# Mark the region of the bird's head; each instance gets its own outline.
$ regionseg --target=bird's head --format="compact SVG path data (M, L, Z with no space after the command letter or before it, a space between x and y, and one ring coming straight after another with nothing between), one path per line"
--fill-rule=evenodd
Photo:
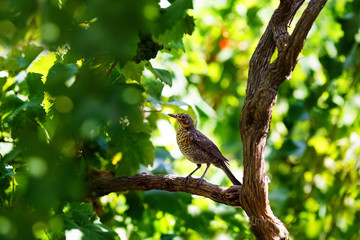
M192 128L195 127L193 119L187 114L183 113L179 113L181 114L169 114L167 115L176 119L180 127L188 129L188 128Z

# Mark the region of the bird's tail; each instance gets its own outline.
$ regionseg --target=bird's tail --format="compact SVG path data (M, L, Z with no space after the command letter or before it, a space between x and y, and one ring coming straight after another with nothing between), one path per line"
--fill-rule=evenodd
M220 168L224 171L227 176L231 181L234 185L242 185L235 177L227 166L225 162L223 161L221 161L221 166Z

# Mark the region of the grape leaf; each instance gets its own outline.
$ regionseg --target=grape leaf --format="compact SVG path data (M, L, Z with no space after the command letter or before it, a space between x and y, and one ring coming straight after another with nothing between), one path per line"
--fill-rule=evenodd
M43 51L43 47L34 45L33 44L31 45L26 46L23 48L24 58L27 62L27 66Z
M131 132L127 130L122 132L122 136L119 140L118 150L122 153L123 157L116 167L116 172L118 176L125 176L134 174L138 171L140 164L146 165L152 165L155 155L155 150L153 145L150 139L150 135L146 133L142 132Z
M165 10L161 17L159 18L157 23L158 23L159 28L157 30L157 34L154 35L163 34L166 30L170 29L179 21L185 16L187 10L192 8L193 7L192 2L192 0L178 0L174 2L167 8Z
M1 100L2 104L1 105L0 112L3 117L5 117L5 116L9 111L13 111L17 108L18 108L24 103L21 99L14 95L10 95L3 97Z
M95 218L91 203L72 203L67 211L62 216L64 223L65 233L66 237L70 239L74 233L79 231L82 235L83 239L93 239L102 240L119 239L118 234L107 226L99 222L92 219Z
M21 69L21 67L17 59L17 57L13 56L11 56L6 59L5 59L4 63L3 68L8 71L9 75L14 76L19 73L19 72Z
M91 203L79 203L75 202L70 204L69 204L68 208L65 210L65 214L73 219L73 221L77 224L81 226L82 225L89 223L90 219L90 217L94 215L93 210L92 212L92 207Z
M48 74L49 70L53 65L56 60L56 53L52 52L47 52L47 54L38 58L40 59L36 61L26 70L29 72L39 73L43 75L43 80L44 82Z
M2 90L2 89L5 84L7 80L7 78L5 77L0 77L0 93L4 92Z
M69 87L69 81L73 78L75 78L75 74L79 71L76 64L69 64L63 65L65 64L56 63L55 65L50 68L45 85L45 89L51 94L55 96L57 95L61 95L66 93Z
M167 45L167 47L172 48L176 48L182 50L184 53L185 51L185 49L184 44L182 40L179 40L175 41L170 41Z
M30 101L33 101L37 103L41 103L44 99L44 85L42 81L41 80L42 75L37 73L28 73L25 79L29 89L29 97Z
M172 77L170 72L164 69L153 68L153 67L150 62L146 64L147 69L148 69L158 78L163 82L171 87L172 85Z
M155 98L160 100L161 98L161 93L164 86L164 84L160 81L156 79L146 79L146 78L142 81L142 84L145 88L147 93Z
M157 76L161 81L165 83L171 87L172 85L172 77L170 72L166 70L162 69L154 68L154 72L155 71Z
M163 44L168 45L169 42L181 42L182 39L185 33L191 35L194 30L195 26L194 19L192 16L186 15L185 17L178 21L172 26L173 27L168 29L157 37L158 42ZM182 49L180 44L180 49Z
M130 61L125 64L125 66L121 69L121 73L123 73L127 79L134 80L140 83L141 78L143 70L144 70L144 65L141 63L137 64L134 62Z
M8 167L10 166L3 162L0 162L0 192L1 196L6 196L5 191L10 185L10 180L9 176L13 177L14 176L14 172L12 167Z

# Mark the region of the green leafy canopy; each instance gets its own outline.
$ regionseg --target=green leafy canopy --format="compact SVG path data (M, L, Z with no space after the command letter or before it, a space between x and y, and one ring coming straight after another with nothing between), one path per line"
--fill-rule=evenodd
M210 200L183 193L170 193L161 191L112 193L99 199L86 199L88 172L93 168L114 172L117 177L142 173L187 175L195 168L194 164L182 158L175 142L175 122L165 114L186 112L196 119L197 127L214 141L230 162L231 169L240 180L242 169L242 144L238 129L241 110L244 101L249 60L275 8L274 1L250 1L240 0L222 1L178 0L160 1L156 0L100 1L64 0L60 1L0 0L0 239L253 239L247 217L242 210L218 204ZM291 79L281 84L273 115L266 150L266 172L271 181L269 185L269 197L273 211L285 223L293 239L359 239L360 205L359 175L360 135L359 26L360 6L357 0L329 1L311 30ZM205 180L221 185L230 185L227 179L218 169L210 167Z

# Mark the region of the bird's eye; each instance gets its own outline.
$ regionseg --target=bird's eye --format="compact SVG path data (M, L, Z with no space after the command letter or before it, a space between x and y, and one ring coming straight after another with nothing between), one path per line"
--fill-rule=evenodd
M183 119L186 117L183 115L180 117Z

